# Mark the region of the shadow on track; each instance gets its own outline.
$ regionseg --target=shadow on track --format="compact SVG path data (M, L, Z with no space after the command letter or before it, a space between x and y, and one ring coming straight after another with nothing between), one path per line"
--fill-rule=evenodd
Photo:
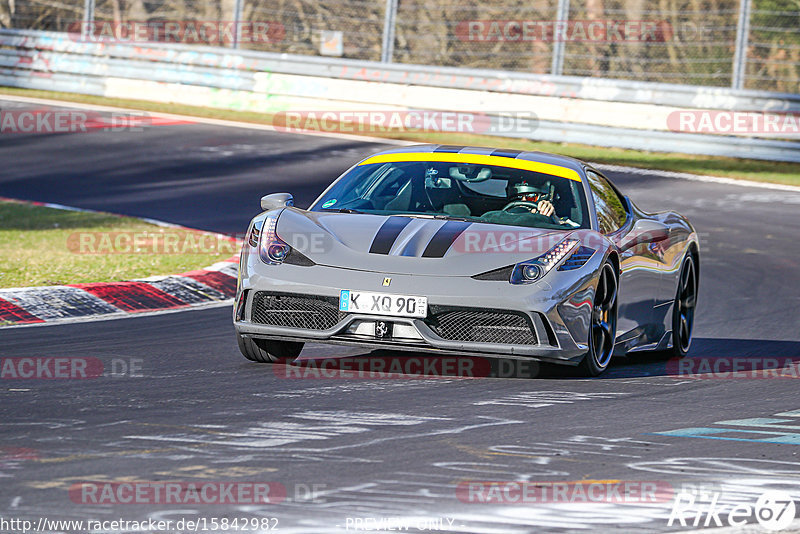
M305 358L288 365L274 365L275 374L283 378L310 379L430 379L434 378L487 379L584 379L575 367L543 363L533 361L483 357L470 355L439 355L376 350L357 356L326 358ZM670 377L678 379L782 378L800 378L800 342L788 341L748 340L699 338L694 340L690 354L684 359L666 359L659 353L635 353L623 358L615 358L604 374L593 380L607 380L648 377Z

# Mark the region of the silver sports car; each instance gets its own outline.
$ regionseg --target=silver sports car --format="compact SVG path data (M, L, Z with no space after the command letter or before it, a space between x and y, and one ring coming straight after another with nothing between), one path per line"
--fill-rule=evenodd
M613 356L638 351L658 351L670 357L684 357L690 346L699 280L699 250L696 232L686 218L674 212L644 213L592 166L570 158L543 153L475 147L422 145L391 149L365 158L341 175L305 210L294 207L290 193L271 194L260 199L263 212L251 221L242 251L234 320L240 348L246 358L263 363L296 359L306 342L357 345L374 348L522 359L577 365L589 377L602 373Z

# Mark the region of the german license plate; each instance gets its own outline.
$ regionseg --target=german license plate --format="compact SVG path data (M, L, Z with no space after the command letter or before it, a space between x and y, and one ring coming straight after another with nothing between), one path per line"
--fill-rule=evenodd
M425 318L427 315L427 297L401 295L372 292L348 290L341 290L340 294L339 309L344 312L369 314L374 315Z

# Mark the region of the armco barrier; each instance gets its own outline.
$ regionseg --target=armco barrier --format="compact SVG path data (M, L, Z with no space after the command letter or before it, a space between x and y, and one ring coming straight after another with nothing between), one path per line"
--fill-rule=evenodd
M503 134L541 140L638 149L800 162L800 142L797 135L774 137L762 133L757 137L678 133L668 130L667 117L676 110L695 109L800 113L800 95L585 78L561 77L392 64L158 43L133 44L81 42L64 33L0 30L0 85L71 92L268 113L292 110L342 110L355 111L424 109L491 113L522 111L537 114L539 121L537 129Z

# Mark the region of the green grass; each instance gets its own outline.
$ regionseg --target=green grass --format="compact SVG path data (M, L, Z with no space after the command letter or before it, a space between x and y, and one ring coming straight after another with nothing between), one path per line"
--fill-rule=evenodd
M542 142L468 134L436 133L387 133L371 133L371 137L381 137L423 142L464 145L495 146L524 150L536 150L561 154L592 162L631 166L649 169L656 169L793 185L800 185L800 165L794 163L680 154L639 151L572 144ZM140 110L264 124L273 124L273 114L268 114L236 111L134 100L117 99L77 94L0 87L0 95L5 94L59 100Z
M137 219L100 213L75 212L20 203L0 201L0 287L22 287L78 283L122 281L157 275L173 274L205 267L215 262L229 258L237 252L235 244L225 241L220 241L205 233L160 227Z

